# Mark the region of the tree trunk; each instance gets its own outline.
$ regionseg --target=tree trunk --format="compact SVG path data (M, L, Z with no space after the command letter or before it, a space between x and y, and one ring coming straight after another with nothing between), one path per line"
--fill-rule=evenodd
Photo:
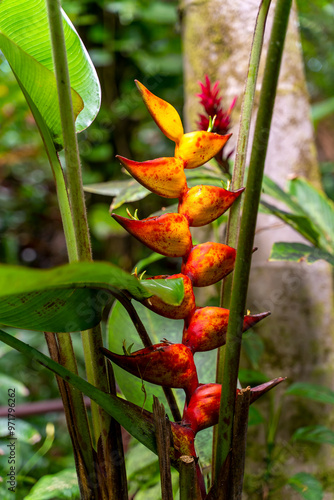
M248 306L253 313L269 310L273 313L257 330L265 344L265 350L260 362L261 370L270 377L287 376L290 382L305 381L333 387L333 367L329 364L333 358L333 288L331 267L322 261L311 265L303 263L267 262L274 241L303 241L297 233L272 216L259 215L255 245L259 248L253 259L248 298ZM227 151L235 147L243 92L256 16L260 0L235 0L231 2L220 0L183 0L182 7L185 83L185 119L188 130L194 130L199 108L197 94L199 90L198 81L203 81L206 73L214 81L219 80L225 107L228 108L233 98L239 97L231 119L235 124ZM280 76L268 149L265 173L283 188L290 176L304 176L319 186L320 182L307 92L302 61L295 9L290 20ZM279 428L278 437L285 448L292 434L298 427L317 424L326 424L325 407L297 398L285 398ZM292 459L293 464L286 472L286 463L276 465L284 475L292 475L291 470L316 471L314 456L307 461L307 453L297 452ZM328 455L323 450L315 462L322 462L322 472L330 467ZM265 46L268 40L275 3L273 2L267 24ZM254 448L253 462L263 459L257 442ZM282 402L283 387L276 392L277 401ZM255 99L255 109L259 96L260 84L258 84ZM259 73L259 83L262 83L263 63ZM288 498L293 498L293 492L289 489ZM254 442L256 433L252 432Z

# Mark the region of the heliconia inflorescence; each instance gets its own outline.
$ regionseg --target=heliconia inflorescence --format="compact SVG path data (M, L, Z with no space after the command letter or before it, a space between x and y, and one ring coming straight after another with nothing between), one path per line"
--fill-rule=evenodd
M201 185L188 189L185 170L198 167L217 155L231 135L221 135L213 132L199 131L185 134L179 115L173 106L153 94L143 85L136 81L137 86L152 117L163 133L175 143L175 156L170 158L160 158L143 162L137 162L118 156L121 163L136 180L152 192L164 197L178 199L178 212L139 220L135 217L128 219L112 213L116 221L131 234L151 249L165 256L182 258L181 273L170 276L156 276L148 279L167 279L182 278L184 286L184 298L179 306L171 305L154 295L142 302L145 306L163 317L184 320L182 344L173 344L165 341L126 355L119 355L103 349L104 354L114 363L143 380L169 388L182 388L187 396L181 424L172 423L175 449L195 456L194 437L197 432L217 423L218 419L221 393L221 384L199 384L194 358L195 353L218 348L226 343L229 310L218 307L196 307L193 287L204 287L216 283L233 271L236 255L235 249L221 243L207 242L193 246L189 227L196 227L208 224L220 217L243 192L243 188L233 192L220 187ZM202 100L206 110L219 109L220 101L217 84L212 88L213 96L209 102L210 81L207 77L206 85L202 85ZM251 402L285 379L281 378L251 389ZM243 330L246 331L271 313L266 312L253 315L248 314L244 317ZM216 118L222 129L224 121L228 132L229 116L233 104L224 116L220 111ZM201 125L204 119L201 115Z

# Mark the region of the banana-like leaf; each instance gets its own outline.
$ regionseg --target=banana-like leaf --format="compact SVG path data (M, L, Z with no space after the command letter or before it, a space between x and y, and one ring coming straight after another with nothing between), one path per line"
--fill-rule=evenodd
M318 260L324 260L328 262L332 265L334 265L334 255L329 253L324 250L300 243L282 242L275 242L272 248L271 253L269 259L271 261L283 261L281 260L289 261L302 262L312 263Z
M111 264L104 262L82 262L69 264L48 270L31 269L17 266L0 265L0 323L12 327L44 331L67 332L84 330L94 326L101 320L102 310L115 290L127 291L132 297L138 300L142 300L156 293L168 302L177 305L181 303L184 292L183 281L178 279L174 280L148 280L142 281Z
M0 48L8 61L21 87L36 107L46 124L49 130L57 149L61 149L63 145L56 83L52 56L46 5L44 0L1 0L0 5ZM97 75L87 52L72 24L63 11L63 21L72 91L72 98L77 132L84 130L92 123L100 107L101 93Z
M0 330L0 340L25 355L31 360L36 361L61 377L94 401L121 424L130 434L152 451L157 454L154 424L151 415L132 404L112 395L103 392L92 385L82 378L78 376L35 349L14 337Z

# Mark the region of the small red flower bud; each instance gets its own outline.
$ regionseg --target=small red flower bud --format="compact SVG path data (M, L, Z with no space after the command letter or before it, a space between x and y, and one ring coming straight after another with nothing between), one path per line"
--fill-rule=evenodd
M138 81L135 80L137 87L141 94L145 104L149 112L156 123L161 130L167 137L175 142L179 141L183 134L183 126L179 115L175 108L172 105L151 93L147 88Z
M176 213L169 213L155 217L151 217L140 220L129 219L112 213L112 216L122 227L152 250L169 257L179 257L186 256L189 252L192 246L192 240L187 220L183 215Z
M160 158L143 162L136 162L117 155L117 157L129 173L141 184L152 192L166 198L179 198L187 186L186 177L184 171L184 164L183 160L173 158Z
M226 337L229 315L229 310L218 307L204 307L196 309L190 318L189 325L184 329L182 343L188 346L194 352L201 352L211 350L220 347L226 343ZM243 330L244 332L270 314L270 312L265 312L254 315L247 315L244 317Z
M182 278L184 285L184 297L182 302L179 306L175 306L165 303L162 299L157 296L152 296L148 299L144 300L143 303L146 307L158 314L164 317L172 319L184 319L189 316L196 306L195 303L195 297L193 291L191 280L186 276L180 273L181 274L177 274L169 276L157 276L149 279L173 279Z
M189 427L185 427L181 425L171 421L171 427L173 439L173 449L175 450L174 454L173 459L177 459L182 455L196 456L195 448L194 443L195 436L193 431Z
M181 136L179 143L176 143L175 153L175 157L184 159L185 164L185 168L190 169L195 168L205 163L217 154L227 142L231 135L221 135L209 132L201 131L196 131L185 134Z
M236 256L236 250L226 245L212 242L208 242L194 246L188 256L184 261L181 268L181 272L186 275L191 279L193 286L202 287L211 285L219 281L226 276L233 270Z
M149 347L144 348L129 355L121 355L111 352L106 349L102 348L103 354L116 364L122 368L145 381L165 387L174 388L182 388L186 393L187 400L189 401L191 395L198 385L198 380L196 368L191 350L182 344L172 344L163 342Z
M215 220L225 212L233 203L236 199L244 191L244 187L234 192L226 190L220 187L212 186L199 185L190 189L183 195L179 204L178 211L180 213L187 217L190 226L195 227L203 226L210 223Z

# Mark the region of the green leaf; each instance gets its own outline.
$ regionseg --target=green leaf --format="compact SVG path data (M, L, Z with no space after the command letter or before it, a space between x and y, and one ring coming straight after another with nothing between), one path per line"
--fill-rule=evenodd
M334 245L334 203L322 192L317 189L304 179L300 178L297 178L290 181L289 188L290 193L297 199L299 204L310 219L315 224L317 228L320 228L324 236L324 241L321 246L322 248L331 252Z
M295 441L299 440L300 441L307 441L315 443L324 444L330 444L334 447L334 432L328 428L324 426L310 426L297 429L295 433L293 434L292 439Z
M0 438L9 438L8 425L11 424L15 428L14 432L14 436L18 441L27 443L33 445L41 440L41 436L37 429L32 425L30 423L18 418L15 418L15 421L8 422L8 418L0 418L0 427L1 431Z
M60 500L63 499L69 499L80 498L80 494L79 489L77 476L75 468L68 469L65 469L57 473L44 476L38 480L24 500L48 500L56 498Z
M274 181L265 175L264 175L262 187L264 194L268 195L274 198L279 201L283 202L294 214L304 215L304 213L301 206L292 198L290 194L281 189Z
M53 70L53 64L45 0L1 0L0 5L0 48L7 59L22 89L34 104L46 124L55 143L59 150L63 145L56 82ZM94 119L100 107L101 94L98 78L87 52L68 17L63 12L63 21L72 91L72 95L77 133L88 127Z
M298 215L289 213L282 210L262 200L261 203L261 211L265 213L277 216L279 218L288 224L294 229L316 246L318 246L321 239L321 234L317 228L313 223L307 216L303 215Z
M322 500L323 496L323 492L322 487L319 481L315 477L310 474L304 472L300 472L289 478L288 483L291 487L301 495L301 497L307 500Z
M35 360L71 384L94 401L121 424L129 433L153 452L157 453L153 419L152 421L152 416L142 412L140 408L115 396L103 392L72 372L35 349L16 338L0 330L0 340L28 357L31 361Z
M115 266L105 262L82 262L69 264L48 270L31 269L15 266L0 265L0 323L18 328L64 332L76 331L88 329L100 322L102 313L104 307L115 290L125 290L138 300L142 300L154 294L158 295L166 301L175 305L180 304L183 298L184 288L182 280L154 280L141 281Z
M162 387L146 382L142 383L140 379L130 374L118 366L113 365L117 382L126 399L152 412L153 399L153 395L157 396L164 405L168 413L169 409ZM123 354L122 346L124 340L127 346L134 344L132 348L132 352L143 348L143 345L134 326L125 309L119 302L116 302L111 311L108 321L108 349L119 354ZM183 320L168 320L145 308L142 304L136 303L134 306L142 321L153 343L159 343L161 339L165 338L171 341L180 343L182 339L183 324ZM178 404L182 406L184 399L182 391L176 391ZM144 385L145 393L143 390Z
M7 406L9 396L8 393L9 390L15 390L15 394L20 396L25 397L29 395L29 390L22 382L17 380L9 375L0 372L0 406Z
M130 178L129 180L113 181L102 183L100 183L84 186L84 190L91 193L98 194L105 196L114 197L112 205L113 210L117 209L125 203L129 203L143 199L151 193L149 190L142 186L134 179Z
M310 399L319 402L327 404L334 404L334 391L333 391L327 387L317 385L304 382L298 382L293 384L286 390L285 395L293 395Z
M283 261L281 260L299 262L303 261L311 264L312 263L318 260L324 260L328 262L332 265L334 265L334 255L327 252L318 248L311 247L307 245L300 243L281 242L277 242L273 245L269 259L271 261Z
M323 101L313 104L311 108L311 114L312 120L316 123L320 121L330 115L334 113L334 97L331 97L331 98L323 100Z
M244 369L240 369L239 371L239 375L238 377L242 385L242 386L246 386L250 385L252 386L259 385L268 381L269 380L267 376L261 372L256 370Z
M248 426L258 425L264 422L265 420L262 414L256 407L252 406L250 406L249 409L249 415L248 422Z

